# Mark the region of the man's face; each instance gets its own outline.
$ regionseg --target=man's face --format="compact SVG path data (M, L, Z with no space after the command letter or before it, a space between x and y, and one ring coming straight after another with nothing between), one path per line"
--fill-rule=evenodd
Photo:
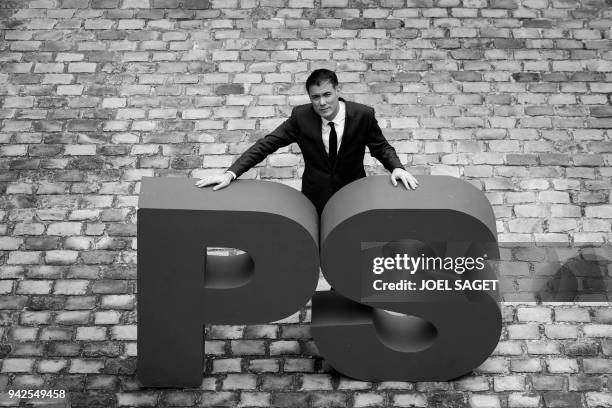
M339 109L339 97L337 93L337 89L332 85L330 81L326 81L318 85L315 84L310 86L309 91L309 96L314 109L316 113L327 120L333 119L336 115Z

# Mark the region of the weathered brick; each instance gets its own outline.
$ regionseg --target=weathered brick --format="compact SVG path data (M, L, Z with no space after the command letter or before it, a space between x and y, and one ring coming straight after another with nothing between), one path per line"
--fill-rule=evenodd
M589 373L604 374L612 372L612 360L608 359L598 358L583 358L584 373Z
M135 300L135 295L106 295L101 297L101 307L108 309L130 309L134 306Z
M156 406L158 399L158 394L150 392L129 392L125 393L117 393L117 402L118 406Z
M227 390L250 389L254 389L256 382L256 376L251 374L228 374L223 382L222 389Z
M231 343L232 352L236 355L263 355L265 352L265 344L263 341L253 340L233 340Z
M45 262L50 265L68 265L76 263L79 254L77 251L56 250L52 251L45 251Z
M34 328L24 327L14 327L10 329L7 337L12 340L19 342L23 342L32 341L36 340L37 332L38 334L38 329Z
M579 327L565 324L563 325L545 325L545 334L547 338L552 339L570 339L574 338L574 339L578 337L578 328Z
M597 392L590 392L586 394L586 398L587 406L590 407L612 406L612 397L609 393Z
M136 340L136 325L116 325L111 328L111 338L117 340Z
M571 407L580 406L581 402L581 397L579 393L565 393L553 392L549 392L544 394L544 399L546 406L555 407Z
M51 281L41 280L39 281L33 280L23 281L19 281L16 292L18 294L46 294L50 293L53 282Z
M565 381L563 376L544 375L532 375L532 384L534 389L539 391L542 390L555 390L559 391L563 389Z
M38 373L57 373L66 368L68 364L68 362L64 360L42 360L38 362Z
M569 377L569 382L568 389L571 391L594 391L599 390L602 386L602 379L599 377L586 374L579 374L570 376Z
M526 343L527 347L528 354L541 355L556 354L560 354L561 350L559 344L555 342L551 341L532 341Z
M519 391L524 389L525 378L521 376L503 376L494 378L494 389L496 392L507 391Z
M302 381L301 390L332 390L331 379L328 375L319 374L311 374L302 376Z
M509 339L538 339L540 336L538 325L534 324L519 324L515 325L507 325L508 334Z
M579 369L577 361L572 359L554 358L556 359L548 359L546 362L549 373L575 373L579 371Z
M542 371L542 366L539 359L524 359L522 360L511 360L510 365L511 371L516 372L538 372Z
M353 403L355 407L379 406L384 403L385 396L378 393L371 392L373 393L356 393L354 396L354 401Z
M47 230L47 234L52 235L58 235L62 236L71 235L79 235L82 227L82 223L72 222L61 222L59 223L54 223L50 224Z
M605 325L590 324L583 326L582 330L583 330L585 337L602 337L606 338L608 337L612 337L612 325Z
M535 307L531 308L519 308L517 312L517 316L519 321L525 321L542 322L544 323L552 321L552 310L547 308L539 307Z
M104 362L96 360L73 359L70 364L69 371L71 373L98 373L102 370L104 366Z
M300 373L315 372L314 360L305 358L286 358L284 362L284 366L283 368L285 372L296 372Z
M34 359L16 358L4 358L2 366L2 372L9 372L13 373L24 372L31 372L34 363Z
M78 327L76 333L76 340L100 341L106 339L106 328L102 327Z
M95 312L94 317L94 324L98 325L105 324L119 324L120 318L121 316L119 312L115 311L101 311L99 312Z
M508 397L508 407L513 407L511 408L517 407L526 408L531 407L535 408L539 406L541 397L538 395L527 395L516 393L511 393Z
M212 365L212 370L214 373L233 372L241 372L242 359L238 358L234 358L230 359L217 359L213 360Z
M84 324L88 324L90 312L86 311L66 311L64 312L58 313L54 321L59 324L65 325Z
M492 395L473 394L469 399L470 407L475 408L501 408L500 402L500 398L498 396Z

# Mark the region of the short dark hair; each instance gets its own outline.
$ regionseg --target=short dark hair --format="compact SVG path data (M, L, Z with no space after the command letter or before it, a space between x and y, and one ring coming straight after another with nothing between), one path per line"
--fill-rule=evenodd
M338 84L338 79L336 75L333 71L326 69L317 69L310 74L306 81L305 85L307 93L309 93L309 88L313 85L321 86L321 83L329 81L335 89Z

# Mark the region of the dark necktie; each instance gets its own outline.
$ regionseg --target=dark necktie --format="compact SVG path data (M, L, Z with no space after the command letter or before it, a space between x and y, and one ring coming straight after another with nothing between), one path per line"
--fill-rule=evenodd
M329 137L329 158L332 169L334 167L337 155L337 136L334 124L333 122L328 123L331 129Z

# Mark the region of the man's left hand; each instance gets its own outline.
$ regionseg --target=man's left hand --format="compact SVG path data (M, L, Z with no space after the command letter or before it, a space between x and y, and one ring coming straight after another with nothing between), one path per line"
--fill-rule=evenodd
M398 186L397 180L401 180L402 184L404 185L406 189L416 189L418 185L418 182L414 176L413 176L407 171L401 168L397 168L392 171L391 177L391 181L394 186Z

